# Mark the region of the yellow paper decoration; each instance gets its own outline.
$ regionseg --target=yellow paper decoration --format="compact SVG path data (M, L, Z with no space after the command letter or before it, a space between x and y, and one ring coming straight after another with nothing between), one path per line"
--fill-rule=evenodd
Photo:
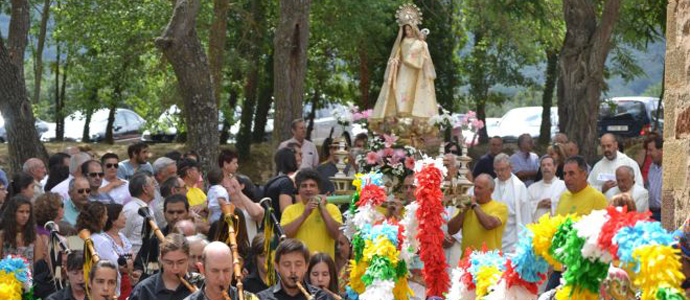
M410 296L414 296L414 293L409 287L407 278L403 278L399 279L395 286L393 290L393 295L394 293L395 300L406 300L410 299Z
M633 250L633 258L640 262L640 267L633 282L637 286L643 291L642 300L652 300L656 299L657 288L668 287L682 290L680 286L685 277L680 271L681 265L679 254L680 250L664 245L648 245Z
M360 263L355 263L355 261L351 259L350 264L352 267L350 274L350 286L353 290L359 294L364 293L365 289L365 284L361 279L364 275L368 267L368 263L363 260L360 261Z
M353 186L357 188L356 189L358 193L361 192L361 188L362 182L361 177L365 175L361 173L357 173L356 175L355 173L355 178L352 183Z
M566 285L559 289L556 294L556 300L598 300L598 294L592 292L586 289L582 288L574 288L570 285Z
M13 274L9 274L4 271L0 271L0 299L15 300L21 300L22 290L22 286Z
M399 259L398 254L397 248L393 244L393 243L384 236L378 236L374 244L370 241L365 241L365 247L363 251L364 261L371 261L375 255L376 256L387 257L393 265L397 264Z
M564 216L557 215L552 217L547 214L541 217L537 223L526 225L534 234L532 242L535 254L542 256L545 260L557 270L562 270L562 266L554 257L549 254L549 250L552 244L552 240L559 226L563 224L567 218L571 218L572 222L576 222L578 218L572 215Z
M487 295L489 287L494 286L499 280L503 273L495 266L482 266L477 273L476 284L476 295L478 299L486 295Z

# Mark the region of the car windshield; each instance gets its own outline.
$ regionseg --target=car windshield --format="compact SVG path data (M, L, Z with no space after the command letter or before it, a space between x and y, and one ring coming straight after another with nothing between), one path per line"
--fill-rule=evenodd
M628 113L634 117L642 117L645 113L645 107L643 103L638 101L620 101L614 102L610 101L602 103L599 114L600 114L600 117L611 117L623 114Z

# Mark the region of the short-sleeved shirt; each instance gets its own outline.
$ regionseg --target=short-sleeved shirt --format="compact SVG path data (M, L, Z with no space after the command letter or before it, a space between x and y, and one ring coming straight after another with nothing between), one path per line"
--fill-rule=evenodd
M114 188L107 193L111 198L116 203L123 205L127 204L132 199L131 195L129 191L129 182L124 179L124 184L115 188ZM101 187L107 186L110 182L104 178L102 181Z
M188 187L188 191L186 195L190 206L201 205L206 204L207 197L205 193L200 189L195 187Z
M130 180L133 175L140 169L150 172L150 174L154 174L153 168L151 164L147 162L147 163L136 166L129 161L131 160L120 161L117 173L117 177L126 180Z
M498 218L502 222L499 227L489 230L485 229L479 220L474 210L470 210L466 213L462 229L462 251L468 248L477 249L481 249L485 244L488 250L501 250L503 233L508 219L508 206L498 201L493 200L483 204L478 204L481 210L488 215Z
M166 288L162 278L162 271L145 279L135 286L129 298L131 300L146 300L150 299L161 300L180 300L184 299L192 293L182 283L173 291Z
M335 239L330 236L325 222L320 212L320 208L315 208L303 222L299 228L295 237L305 243L311 253L316 251L328 254L332 257L335 257ZM306 207L304 203L300 202L289 206L284 210L281 221L283 227L299 218L303 213ZM332 204L327 204L326 208L328 213L337 222L342 223L342 216L338 208Z
M580 216L588 215L593 210L598 210L606 208L608 204L605 197L602 193L588 184L584 189L574 194L568 190L562 194L556 210L556 214L564 216L570 214L574 214Z
M272 202L272 206L275 215L278 221L280 221L282 217L279 200L280 195L289 195L292 199L292 203L295 204L295 195L297 194L297 190L293 181L286 175L281 175L272 179L267 183L265 187L264 196L271 198Z
M227 191L223 186L219 185L214 185L209 188L207 197L208 201L208 208L210 214L208 220L210 224L220 219L221 215L221 207L218 198L223 198L226 202L230 201L229 195Z
M80 211L75 205L72 201L71 199L67 198L63 201L64 213L63 218L62 220L68 223L73 226L75 226L77 218L80 212Z
M520 151L514 153L510 158L513 169L513 173L517 173L521 171L528 171L537 172L539 169L539 159L536 154L531 152L527 153ZM530 185L535 181L532 179L523 181L526 186Z

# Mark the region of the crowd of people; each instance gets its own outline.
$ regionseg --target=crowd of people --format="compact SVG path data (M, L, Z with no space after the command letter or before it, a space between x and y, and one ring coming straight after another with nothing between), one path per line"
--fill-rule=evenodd
M73 299L228 299L239 299L233 274L236 260L242 265L244 299L304 299L308 293L315 299L344 299L349 278L350 242L341 231L344 208L328 203L326 195L335 191L329 180L337 171L333 154L337 147L326 140L320 153L315 145L306 139L306 130L302 119L292 123L292 138L280 144L274 155L277 174L261 187L240 173L237 154L224 148L218 156L214 167L202 174L197 154L172 151L150 163L148 144L134 143L128 147L128 158L123 160L112 152L97 156L88 149L70 148L50 156L47 167L41 159L29 158L10 181L0 175L1 228L0 233L1 255L18 254L34 263L35 295L50 300ZM505 254L515 250L520 227L535 222L543 215L585 214L612 204L643 212L650 211L656 220L660 220L663 141L658 135L647 138L640 158L630 158L621 151L616 137L610 134L602 135L600 144L604 157L591 167L579 154L577 143L558 133L544 155L536 155L532 138L526 134L519 137L517 151L510 156L505 151L502 139L496 136L490 140L488 153L480 158L467 176L473 183L471 204L461 208L447 207L444 246L449 265L456 266L465 249L501 249ZM414 200L414 179L412 175L404 179L400 193L378 210L387 217L401 219L405 206ZM84 250L72 250L55 256L53 242L67 243L69 249L80 249L82 241L74 236L87 229L99 260L84 279ZM238 257L234 257L232 248L218 239L224 209L229 203L235 206ZM274 214L286 237L273 253L265 253L264 218L269 211ZM423 279L418 275L421 267L410 266L414 299L425 299ZM449 179L457 174L454 156L459 147L451 142L446 148ZM368 138L364 135L355 137L351 152L353 156L362 151ZM554 271L543 290L557 286L560 273ZM266 269L268 259L273 261L278 280L271 281L273 270ZM153 225L161 230L163 241L150 232ZM261 206L259 200L265 197L272 199L270 206ZM352 163L345 171L351 174L358 168ZM197 286L195 293L186 284Z

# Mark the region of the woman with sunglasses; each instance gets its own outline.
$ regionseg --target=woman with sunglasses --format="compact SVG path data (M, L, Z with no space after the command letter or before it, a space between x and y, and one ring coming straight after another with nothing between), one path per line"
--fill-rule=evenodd
M116 203L124 205L131 200L131 196L129 192L129 182L126 180L118 178L117 176L119 157L113 153L107 153L102 156L101 161L104 173L104 177L101 185L99 189L99 193L109 195L114 201Z

